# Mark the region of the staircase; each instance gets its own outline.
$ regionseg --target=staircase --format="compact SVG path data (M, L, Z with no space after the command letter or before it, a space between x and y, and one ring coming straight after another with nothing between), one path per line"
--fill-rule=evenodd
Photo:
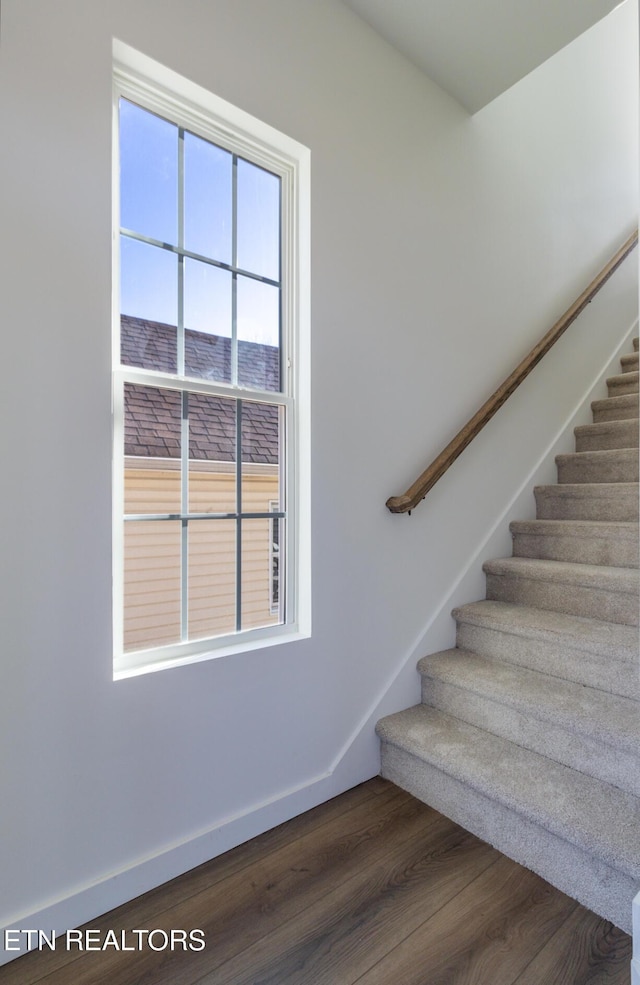
M631 902L640 888L640 724L638 532L638 341L634 340L634 354L621 358L622 373L607 380L609 397L592 403L594 424L575 428L576 453L557 456L558 485L536 487L537 520L512 523L513 557L485 562L487 599L454 609L457 625L456 648L424 657L417 665L422 678L422 704L380 720L376 729L381 740L382 775L446 815L626 931L631 932Z

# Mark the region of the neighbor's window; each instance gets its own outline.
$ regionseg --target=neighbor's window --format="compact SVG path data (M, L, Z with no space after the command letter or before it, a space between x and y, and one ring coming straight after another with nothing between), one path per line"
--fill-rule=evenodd
M124 671L194 656L223 647L273 638L296 624L295 572L298 567L296 501L296 297L296 183L299 177L294 160L260 140L255 140L173 98L168 100L127 72L116 71L118 296L114 399L116 501L120 511L115 538L115 667Z

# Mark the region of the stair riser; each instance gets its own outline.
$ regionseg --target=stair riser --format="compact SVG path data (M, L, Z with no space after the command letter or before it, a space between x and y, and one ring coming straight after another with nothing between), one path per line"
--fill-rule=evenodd
M601 521L622 521L637 522L639 513L638 490L634 485L628 488L619 485L618 490L596 489L569 490L551 486L536 488L535 494L538 519L571 519Z
M460 648L469 650L487 658L522 667L626 697L640 700L640 679L637 662L620 660L571 647L563 640L559 642L521 636L495 629L458 621L456 645Z
M635 353L623 356L620 361L621 367L623 373L630 372L637 372L639 368L639 355L636 351Z
M639 431L638 420L631 420L622 422L607 423L598 427L575 428L575 442L576 452L604 450L637 448L639 441Z
M539 535L516 533L513 537L513 556L621 567L639 567L639 549L637 536L628 538L599 536L578 536L569 534L565 536Z
M591 406L594 423L634 419L638 419L639 413L638 396L634 394L616 398L611 398L592 402Z
M396 746L383 741L381 749L381 775L497 848L504 854L534 871L547 881L627 932L631 934L631 901L638 890L634 879L601 861L511 809L445 773L431 764Z
M638 393L638 372L622 374L607 381L608 395L610 397L621 396L619 395Z
M598 457L591 456L587 457L588 453L584 453L585 458L578 455L558 455L556 459L559 483L614 483L637 482L639 474L638 456L635 449L620 449L615 454Z
M590 737L570 731L560 724L536 717L536 709L529 709L525 712L493 700L481 694L474 693L428 677L422 677L422 702L486 731L499 736L595 778L614 785L640 797L640 775L637 768L638 757L627 750L613 747Z
M639 620L638 605L638 595L589 586L561 583L528 578L517 578L486 573L487 599L507 602L629 625L638 625Z

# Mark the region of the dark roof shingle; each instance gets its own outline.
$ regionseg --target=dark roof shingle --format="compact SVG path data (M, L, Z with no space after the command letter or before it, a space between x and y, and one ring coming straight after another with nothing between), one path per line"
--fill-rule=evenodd
M180 458L181 445L181 396L179 391L138 384L126 383L125 388L125 455L142 457ZM188 401L189 431L189 459L205 461L236 461L236 403L234 399L189 392ZM121 349L123 364L168 372L176 371L176 327L122 315L121 322ZM279 407L245 400L242 404L242 462L277 464L279 440ZM207 374L207 378L226 381L225 373L230 373L231 339L191 332L185 332L185 358L187 374L202 378ZM279 352L277 348L256 343L239 342L239 383L257 388L276 390L279 373Z

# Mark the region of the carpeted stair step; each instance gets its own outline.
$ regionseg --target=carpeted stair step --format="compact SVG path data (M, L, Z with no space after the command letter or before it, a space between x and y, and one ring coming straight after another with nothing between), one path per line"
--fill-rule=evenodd
M510 528L513 540L513 556L621 567L639 567L638 525L631 522L602 522L578 520L539 520L513 521Z
M638 351L639 347L639 337L634 337L633 342L633 347L635 351Z
M639 619L638 603L640 582L638 569L622 568L515 557L491 560L484 563L488 599L513 603L630 625L638 625Z
M562 681L542 673L508 665L462 649L451 649L424 657L417 665L422 678L422 702L466 722L636 795L640 797L640 774L637 767L640 756L640 704L628 698L610 694L572 682Z
M456 645L480 655L547 674L554 678L570 681L640 700L640 677L638 664L639 632L635 627L492 600L483 600L455 608L452 614L457 623Z
M609 398L629 393L638 393L639 372L635 371L621 374L610 377L606 380Z
M638 521L639 507L639 483L584 483L576 484L566 483L561 485L538 486L534 490L538 519L574 519L604 521Z
M557 467L559 483L596 483L639 482L639 465L637 448L623 448L597 451L588 451L557 455L555 459Z
M640 850L638 844L640 798L426 706L421 705L382 719L376 728L382 743L382 775L527 867L627 932L631 931L631 904L640 879Z
M626 394L616 397L611 397L600 400L592 401L591 407L594 423L620 420L637 419L639 415L639 409L638 394Z
M620 449L638 449L639 430L638 418L629 420L601 422L575 427L574 432L576 442L575 446L578 453L586 451Z
M511 523L514 556L485 562L486 599L455 608L456 648L424 657L418 665L422 678L422 705L383 719L376 728L381 740L382 774L628 932L631 928L631 904L640 883L640 680L638 661L640 637L640 572L638 568L638 339L632 355L621 358L621 373L607 380L609 398L592 402L594 424L575 428L576 452L557 456L558 484L535 488L537 519Z

